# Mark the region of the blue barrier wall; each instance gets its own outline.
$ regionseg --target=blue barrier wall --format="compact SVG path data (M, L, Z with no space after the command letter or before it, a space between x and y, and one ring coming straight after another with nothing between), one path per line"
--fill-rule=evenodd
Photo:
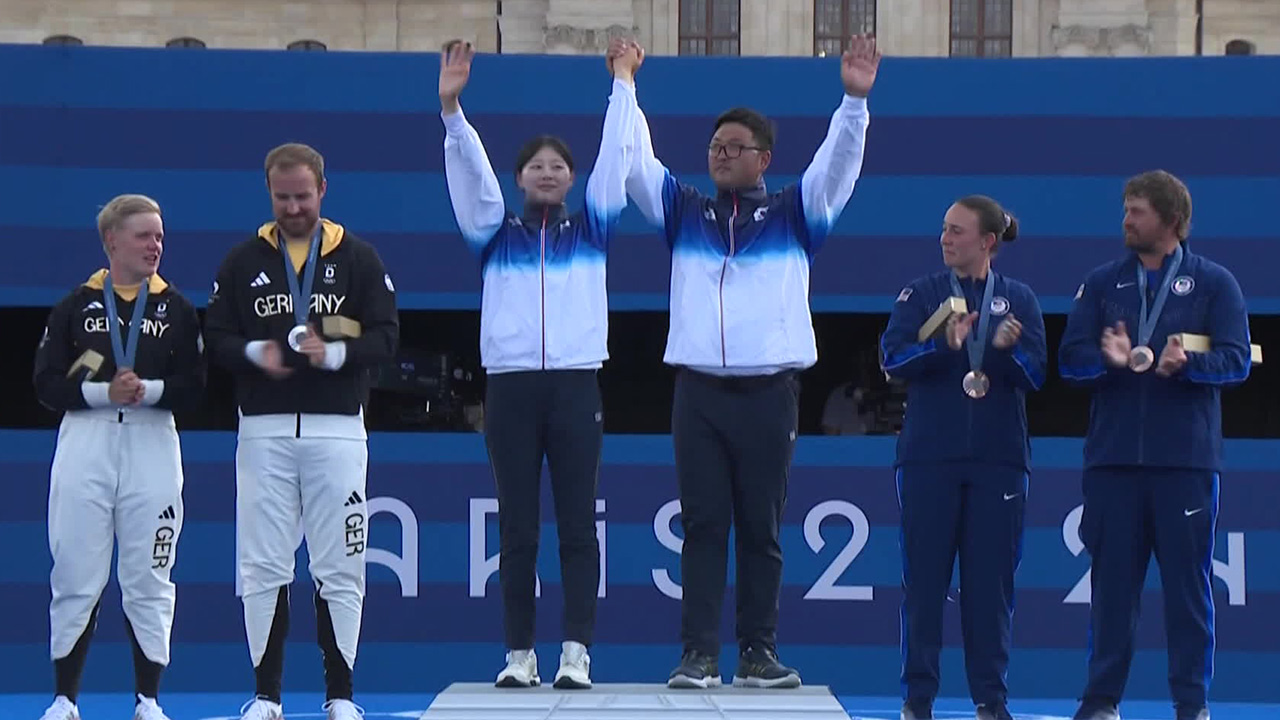
M151 193L165 206L169 242L161 271L201 303L227 248L268 216L260 164L267 150L284 141L309 141L326 154L331 175L325 213L374 241L395 274L405 308L477 308L480 272L458 235L445 188L436 84L438 61L434 54L310 53L0 46L0 233L9 254L0 269L0 305L50 305L102 262L93 227L96 209L120 191ZM1121 60L1065 59L938 60L886 58L874 94L864 177L813 270L814 309L885 312L901 286L937 261L937 233L945 207L962 193L985 192L1006 203L1023 221L1023 237L1000 254L1003 270L1032 284L1047 312L1062 312L1086 271L1120 252L1121 188L1126 176L1161 166L1184 177L1194 194L1194 248L1235 271L1255 313L1280 313L1280 289L1272 270L1280 261L1272 207L1280 192L1280 93L1262 91L1280 77L1280 56ZM648 58L639 77L639 98L649 115L658 154L681 178L706 186L705 143L715 114L733 104L751 104L775 117L781 133L768 181L776 189L799 176L818 144L841 94L835 58ZM510 202L518 201L510 173L517 147L533 133L554 132L567 138L580 162L575 207L593 160L610 83L599 58L480 56L462 103L488 147ZM633 209L628 210L610 260L610 296L613 309L667 309L668 251Z
M492 681L502 661L500 602L496 574L496 503L479 435L375 434L370 442L370 576L356 687L369 691L432 691L458 680ZM806 682L830 685L841 694L890 695L897 693L899 577L896 498L890 468L893 438L804 438L799 440L782 535L785 560L780 637L783 659L802 668ZM593 674L598 681L662 682L678 657L679 520L670 439L663 436L609 436L605 443L599 514L604 566ZM1218 634L1214 699L1280 701L1274 675L1280 652L1280 442L1228 440L1214 581ZM1025 557L1019 572L1011 680L1014 696L1075 697L1082 687L1087 629L1087 557L1078 541L1080 441L1038 438L1029 498ZM172 666L165 681L168 690L249 691L252 678L234 583L234 435L223 433L184 433L186 518L175 569L178 597ZM0 692L49 690L52 682L47 650L48 556L44 519L54 435L52 431L0 431L0 467L7 489L0 510L0 593L10 622L0 623ZM116 584L109 585L85 683L87 689L125 690L133 680ZM1166 698L1161 604L1154 564L1149 579L1130 693L1132 697ZM304 554L300 555L285 688L314 691L322 686ZM560 593L550 499L545 492L538 637L544 662L553 663L558 651ZM948 604L943 693L965 697L956 605ZM722 636L732 644L732 601L727 602Z

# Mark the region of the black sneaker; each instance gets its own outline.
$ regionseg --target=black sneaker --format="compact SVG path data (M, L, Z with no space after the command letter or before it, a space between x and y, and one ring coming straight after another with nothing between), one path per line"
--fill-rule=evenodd
M717 657L697 651L686 651L681 660L681 664L671 673L667 684L669 688L705 689L718 687L722 684Z
M1082 701L1072 720L1119 720L1120 717L1117 704L1108 699L1086 697Z
M1176 720L1210 720L1210 714L1207 707L1201 706L1180 705L1176 705Z
M932 702L927 700L907 700L904 704L901 711L901 720L933 720L932 709Z
M801 686L801 680L797 670L781 665L773 648L752 646L740 654L737 670L733 679L733 685L740 687L771 688L797 688Z
M976 706L976 720L1014 720L1004 703L983 703Z

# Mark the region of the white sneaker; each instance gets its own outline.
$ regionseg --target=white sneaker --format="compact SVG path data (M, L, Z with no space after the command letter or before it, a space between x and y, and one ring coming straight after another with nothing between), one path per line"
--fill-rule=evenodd
M560 657L560 666L554 682L554 687L560 689L588 689L592 687L589 673L591 660L586 648L583 644L573 641L564 641L562 645L562 653Z
M254 698L244 704L241 708L241 720L283 720L282 705L260 698Z
M41 717L41 720L80 720L80 715L77 706L66 697L61 695L56 697L50 706Z
M509 651L506 655L507 666L499 674L495 683L496 687L511 688L526 688L540 685L540 679L537 673L537 661L536 652L531 649Z
M349 700L335 698L324 703L323 708L328 714L328 720L358 720L364 716L364 710Z
M145 697L139 694L138 697L139 702L136 706L135 711L134 720L170 720L158 705L155 699Z

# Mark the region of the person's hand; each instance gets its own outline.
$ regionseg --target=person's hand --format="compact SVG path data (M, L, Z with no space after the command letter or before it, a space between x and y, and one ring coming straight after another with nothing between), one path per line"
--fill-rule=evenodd
M279 344L274 340L267 340L262 352L262 370L273 379L282 379L292 374L293 370L283 365L283 353Z
M308 324L308 332L301 341L299 351L303 354L307 356L310 363L313 367L321 367L324 362L326 356L327 350L326 344L316 331L314 325Z
M610 42L606 55L606 65L612 75L617 79L627 82L634 82L634 77L644 60L645 52L638 42L615 36Z
M471 62L475 53L471 43L458 40L451 40L444 45L440 58L439 95L444 114L452 114L459 110L458 100L462 89L466 86L471 68Z
M946 335L948 346L953 350L959 350L970 333L973 325L978 317L978 313L969 313L965 315L952 315L948 320L946 326Z
M1130 339L1123 321L1119 321L1114 327L1104 328L1101 340L1101 349L1104 361L1110 366L1119 368L1128 366L1130 355L1132 349Z
M1017 343L1021 336L1022 326L1021 322L1011 313L997 328L993 341L993 346L998 349L1006 349Z
M874 84L881 56L876 46L875 37L868 35L858 35L851 38L849 49L844 52L841 59L841 78L847 94L857 97L866 97Z
M1162 377L1169 377L1181 371L1187 362L1187 355L1180 339L1177 335L1172 335L1168 340L1160 356L1156 370L1156 374Z
M108 386L108 398L114 405L134 405L141 399L141 381L130 368L119 368Z

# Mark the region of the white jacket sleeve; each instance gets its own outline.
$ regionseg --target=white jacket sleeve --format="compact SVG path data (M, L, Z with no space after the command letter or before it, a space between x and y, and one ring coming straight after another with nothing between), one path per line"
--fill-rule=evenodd
M442 115L446 133L444 143L445 171L448 189L456 220L464 238L476 253L484 249L500 227L505 216L505 204L500 185L477 132L467 121L460 108L456 113Z

